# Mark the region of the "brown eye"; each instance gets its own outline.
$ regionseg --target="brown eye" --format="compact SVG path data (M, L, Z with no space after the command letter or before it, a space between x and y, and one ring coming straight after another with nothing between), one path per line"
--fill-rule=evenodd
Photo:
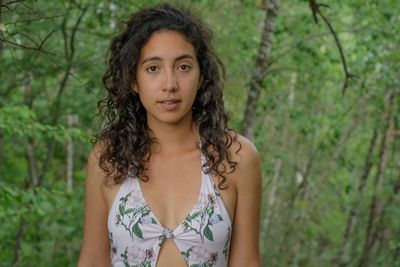
M178 67L181 71L189 71L191 68L191 66L186 64L183 64Z
M157 66L148 66L150 67L146 68L146 71L150 73L156 72L158 70Z

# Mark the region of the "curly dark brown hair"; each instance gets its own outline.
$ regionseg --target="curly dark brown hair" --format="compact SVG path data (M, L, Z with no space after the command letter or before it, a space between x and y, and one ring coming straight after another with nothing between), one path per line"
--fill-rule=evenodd
M111 178L114 183L121 183L129 174L146 181L150 178L143 174L150 157L150 146L158 141L149 135L145 108L140 101L139 96L131 88L136 79L136 70L141 50L148 41L152 34L158 31L167 30L179 32L193 45L200 68L202 83L192 107L193 115L193 120L197 127L201 138L201 151L207 159L201 168L207 173L212 173L219 177L218 187L223 190L226 179L225 174L235 171L237 162L233 161L228 149L237 140L238 134L227 127L228 117L224 110L222 89L225 76L223 64L216 55L212 46L212 32L207 26L194 16L187 9L174 7L168 4L163 4L139 10L126 23L125 30L112 39L109 49L110 54L108 62L108 67L103 77L103 83L109 95L98 103L101 119L102 131L95 138L94 143L103 144L99 161L100 168L107 174L107 181Z

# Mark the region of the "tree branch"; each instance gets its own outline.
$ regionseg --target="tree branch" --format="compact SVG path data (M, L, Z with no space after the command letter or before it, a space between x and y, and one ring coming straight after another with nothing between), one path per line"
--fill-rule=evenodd
M65 14L60 14L62 15L57 15L46 17L42 17L30 19L18 20L6 23L3 25L7 25L21 23L28 22L39 21L51 19L65 16Z
M359 205L359 200L350 209L347 221L345 232L344 231L342 242L337 255L336 258L339 267L344 267L348 265L349 257L349 251L351 247L349 239L353 234L355 228L357 217ZM378 132L377 128L375 128L372 135L363 170L357 192L360 198L362 195L369 176L372 165L372 157L374 149L376 145L377 135L378 137Z
M64 17L61 27L62 32L64 39L65 57L67 62L67 66L66 68L58 90L54 106L54 109L52 119L52 124L55 125L57 124L60 114L61 101L62 95L65 90L68 80L71 75L72 66L72 62L75 54L75 50L74 45L76 33L83 18L88 8L87 4L81 10L80 14L73 27L71 31L70 39L68 41L68 35L66 30L67 20L68 15ZM53 152L54 148L54 140L52 139L48 141L47 147L47 151L45 159L39 179L39 183L40 185L46 172L47 172Z
M320 16L323 20L334 38L337 48L338 48L342 64L345 75L345 78L344 83L342 89L342 94L344 95L348 86L348 83L351 78L357 78L357 76L349 72L348 68L341 43L335 30L329 20L323 13L320 8L323 7L330 7L326 4L320 4L315 1L317 0L309 0L309 5L311 9L312 13L315 23L319 24L318 23L318 16Z
M370 206L369 212L368 223L365 235L365 239L363 248L362 255L359 262L358 267L363 267L367 266L371 257L370 253L371 249L375 242L376 238L375 232L378 226L377 220L379 219L380 207L378 196L383 178L384 169L386 165L387 159L387 143L389 130L390 126L390 122L392 118L392 109L394 101L394 90L389 90L387 97L388 99L384 114L385 122L383 130L379 153L379 161L377 165L377 169L374 182L373 194Z
M268 1L264 0L263 3L263 8L266 13L261 41L255 65L252 73L245 111L243 123L241 131L246 137L252 138L253 134L254 123L256 116L256 108L259 97L261 92L263 79L264 78L263 74L267 71L268 67L268 62L270 55L272 47L272 41L275 29L275 23L277 15L278 9L278 0L272 0Z
M37 47L31 47L16 43L3 38L0 38L0 42L1 41L14 46L20 48L28 50L38 51L44 53L52 55L55 55L55 53L48 51L43 50L42 47L44 43L44 42ZM2 33L3 37L5 36ZM47 41L47 38L46 39Z

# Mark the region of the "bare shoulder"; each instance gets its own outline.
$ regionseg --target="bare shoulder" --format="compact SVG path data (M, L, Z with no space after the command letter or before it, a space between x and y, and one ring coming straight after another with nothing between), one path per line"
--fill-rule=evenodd
M103 183L105 183L106 175L105 173L100 166L100 158L103 148L100 144L95 144L89 153L86 167L87 169L86 184L90 183L93 187L93 185L98 186L101 188Z
M100 165L100 158L105 148L104 145L96 144L89 153L87 167L87 175L86 179L87 179L86 183L100 189L103 198L105 202L108 210L111 206L117 191L121 184L115 184L112 178L108 177L107 175ZM112 166L106 166L113 170Z
M233 161L237 162L236 169L231 175L237 190L235 213L233 224L233 229L229 262L229 266L233 267L250 266L261 266L259 254L259 226L261 202L261 163L259 154L254 144L247 138L239 134L233 133L235 137L230 149L230 154Z
M100 144L98 143L93 146L93 147L89 153L88 157L87 166L87 170L91 175L87 176L87 179L95 179L95 183L96 182L100 184L105 185L108 183L106 183L107 175L104 170L100 165L100 158L105 148L104 144ZM112 170L112 166L107 166L106 164L106 167L110 167L111 171Z
M100 169L99 162L99 161L101 154L102 148L100 144L95 144L91 150L90 151L88 156L87 167L98 169Z
M107 176L103 169L100 166L100 159L103 149L103 147L99 144L95 144L89 153L87 162L86 171L86 192L91 191L98 191L100 196L104 199L104 190L106 183Z
M230 153L233 161L237 162L235 173L238 175L235 175L236 179L237 180L245 174L246 180L251 179L259 179L260 177L261 162L259 153L257 149L253 143L247 138L237 133L231 132L229 133L234 140L232 144L229 148Z
M78 266L109 266L110 262L109 253L110 249L108 240L107 221L108 212L106 203L103 192L103 187L106 176L104 172L99 165L99 161L102 149L100 145L95 145L89 153L88 158L86 172L85 203L84 230L80 256Z

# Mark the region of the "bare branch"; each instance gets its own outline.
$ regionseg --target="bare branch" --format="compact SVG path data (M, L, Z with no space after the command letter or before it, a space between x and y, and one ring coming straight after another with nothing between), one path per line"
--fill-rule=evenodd
M72 63L75 52L74 44L75 40L76 33L88 8L87 4L81 10L81 12L73 27L71 31L71 36L68 41L68 35L66 30L67 20L67 16L64 17L61 27L62 32L64 40L65 58L66 56L67 65L62 79L58 90L54 106L54 110L52 120L53 125L57 124L60 115L61 99L62 95L65 90L68 80L71 75L72 71ZM54 148L54 139L50 139L47 145L47 151L45 160L39 178L39 183L40 185L46 172L47 172L53 152Z
M74 47L75 41L75 36L81 22L88 8L87 4L86 6L85 5L81 10L81 12L72 30L70 41L70 48L71 52L70 54L71 58L72 58L75 52L75 45Z
M43 50L41 47L42 46L36 47L32 47L26 46L22 44L20 44L10 41L6 39L0 38L0 42L1 41L14 46L20 48L28 50L38 51L44 53L48 54L55 55L55 53L48 51Z
M48 34L46 36L42 41L38 48L41 49L42 48L44 44L47 40L55 31L56 30L53 30Z
M337 47L339 51L340 56L343 68L345 74L345 78L344 83L342 89L342 94L344 95L346 90L348 86L348 83L351 78L357 78L357 76L349 72L342 46L337 34L329 20L323 13L320 8L323 7L329 7L328 5L324 4L320 4L315 1L317 0L309 0L309 5L312 11L313 16L316 23L318 23L318 20L317 15L319 15L323 20L334 38Z
M15 1L11 1L4 4L2 4L2 6L6 6L17 3L21 3L27 0L13 0Z
M42 17L29 19L19 20L14 21L3 24L6 25L21 23L29 22L38 21L46 20L60 17L64 17L66 15L64 14L59 14L61 15L57 15L46 17Z

